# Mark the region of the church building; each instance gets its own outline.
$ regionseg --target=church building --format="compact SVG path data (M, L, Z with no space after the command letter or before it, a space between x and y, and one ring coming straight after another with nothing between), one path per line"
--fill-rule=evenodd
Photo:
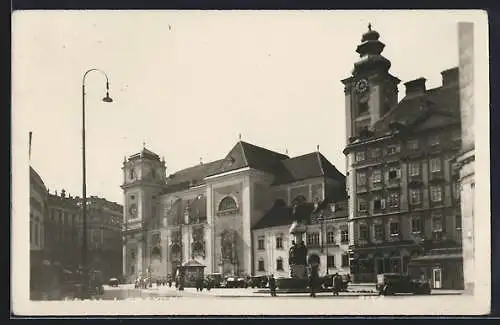
M197 265L204 268L205 273L218 273L240 275L250 275L258 273L258 259L255 255L259 244L253 233L255 227L261 230L263 217L270 218L276 206L291 206L292 202L324 204L328 202L345 201L345 177L318 151L292 158L286 155L239 140L224 158L181 170L167 176L165 162L156 154L145 148L140 152L125 159L123 166L124 216L123 259L123 274L129 282L143 274L159 279L175 272L177 266L184 264Z

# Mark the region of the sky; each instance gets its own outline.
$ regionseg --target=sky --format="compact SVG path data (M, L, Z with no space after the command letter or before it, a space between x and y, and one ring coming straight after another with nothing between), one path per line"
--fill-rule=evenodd
M29 130L33 132L30 164L40 175L51 192L64 190L73 195L81 195L81 86L83 73L90 68L104 69L109 78L112 103L102 103L105 92L105 78L98 73L90 73L86 79L87 195L97 195L122 204L123 158L140 151L143 145L166 159L167 174L198 164L223 158L239 139L273 150L295 156L315 151L317 147L341 172L345 173L345 158L342 152L345 145L345 99L341 80L350 76L354 63L359 57L355 50L370 22L386 45L383 55L392 62L391 73L401 79L400 100L404 94L404 82L425 76L428 88L441 86L441 71L458 65L457 21L468 21L466 13L458 14L451 11L375 11L203 12L199 11L51 12L15 12L13 17L12 96L14 141L27 139Z

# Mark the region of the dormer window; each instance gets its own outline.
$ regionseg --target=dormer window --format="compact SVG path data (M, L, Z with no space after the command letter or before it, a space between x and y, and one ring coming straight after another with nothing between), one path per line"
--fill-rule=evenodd
M396 154L400 152L400 146L396 144L392 145L389 145L387 148L387 154L389 155Z
M429 137L429 145L432 146L436 146L440 144L440 138L438 134L434 134Z
M407 145L409 150L412 151L418 150L419 146L419 142L418 139L411 139L410 141L409 139Z

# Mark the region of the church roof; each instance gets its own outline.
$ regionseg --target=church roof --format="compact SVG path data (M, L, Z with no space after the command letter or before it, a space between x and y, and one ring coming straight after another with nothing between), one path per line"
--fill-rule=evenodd
M336 167L332 164L319 152L314 152L281 161L282 167L277 176L274 185L284 184L317 177L327 177L339 180L339 181L343 182L345 178L343 174L338 171Z
M172 174L168 177L166 189L164 193L171 193L187 189L192 186L201 185L205 183L205 178L209 176L214 176L223 173L247 167L269 173L276 177L274 185L284 184L317 177L329 177L344 182L344 175L337 170L321 153L315 152L292 158L286 155L242 141L238 141L233 147L225 157L225 158L208 163L205 163L184 169Z

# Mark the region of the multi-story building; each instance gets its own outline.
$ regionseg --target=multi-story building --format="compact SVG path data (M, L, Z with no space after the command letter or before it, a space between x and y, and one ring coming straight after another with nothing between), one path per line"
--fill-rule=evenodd
M253 228L254 255L255 275L266 275L273 274L277 277L287 277L291 274L288 261L290 248L293 239L289 234L290 227L295 219L308 220L307 231L304 235L304 241L308 249L308 255L316 254L320 259L320 275L337 273L342 274L350 273L348 252L349 236L347 220L347 203L342 194L338 193L337 202L323 201L318 207L311 203L303 210L304 216L295 216L292 207L278 202Z
M362 36L361 44L356 47L361 59L354 64L352 76L342 81L345 86L346 112L346 130L347 184L349 199L349 215L351 255L350 267L355 282L374 282L377 273L396 272L410 272L414 277L427 277L435 288L450 287L460 288L462 283L460 191L458 185L457 170L451 162L461 146L460 119L458 85L458 68L453 68L442 72L442 86L431 89L426 89L424 77L406 82L406 95L398 102L398 85L400 80L389 73L391 62L381 54L385 46L379 39L380 35L369 26L369 31Z
M122 220L123 206L96 196L92 196L87 199L87 250L88 266L96 270L100 270L105 278L121 276L121 256ZM81 198L67 195L64 188L58 196L57 192L48 195L49 214L46 223L46 243L52 264L60 265L67 272L73 272L81 266L81 256L83 239L82 234L83 224L82 226Z
M36 299L36 294L42 292L41 288L43 285L43 280L41 276L46 250L45 241L44 226L47 214L47 190L43 181L37 172L30 166L30 220L29 240L30 246L30 296L32 299Z
M124 217L123 273L130 281L143 273L149 273L154 277L164 277L175 272L177 266L184 263L203 265L206 273L243 274L255 274L257 267L255 263L252 229L275 204L289 206L295 201L321 202L340 193L345 197L345 178L319 151L293 158L240 140L223 159L197 165L166 176L165 161L146 148L125 160L123 165Z

